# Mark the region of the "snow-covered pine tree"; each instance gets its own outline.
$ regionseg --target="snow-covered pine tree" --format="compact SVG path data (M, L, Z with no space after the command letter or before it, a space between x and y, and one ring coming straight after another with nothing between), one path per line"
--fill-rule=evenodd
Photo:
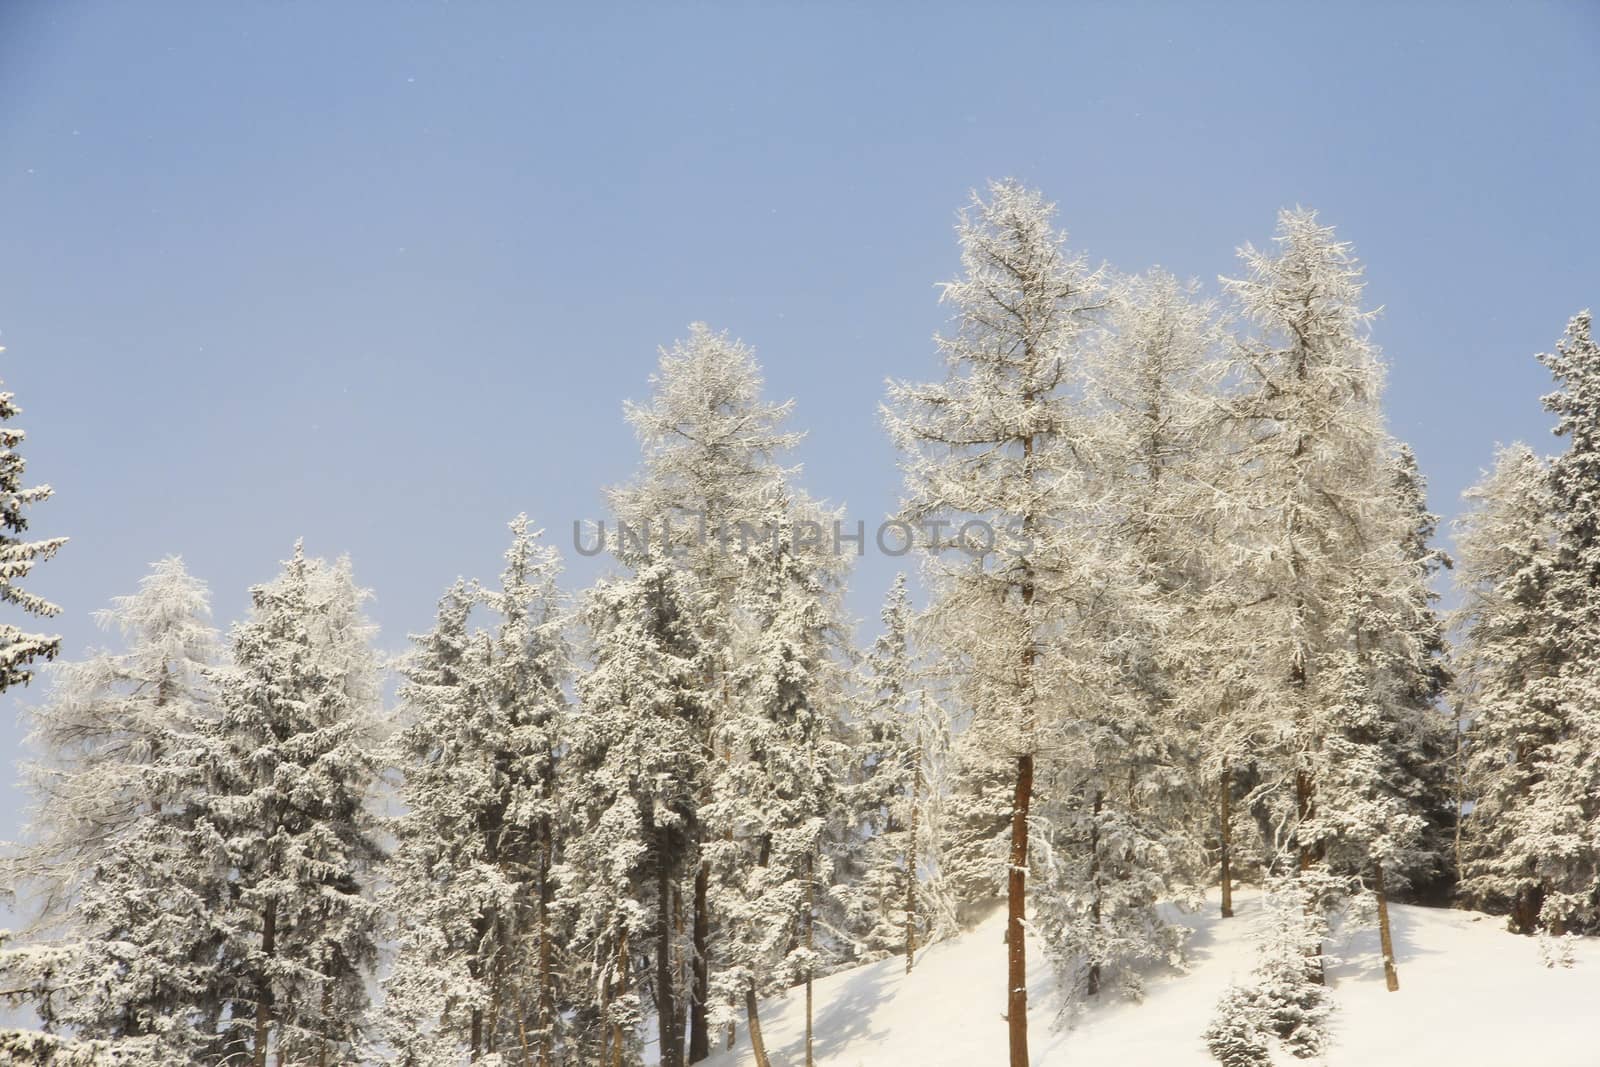
M541 531L531 530L525 514L510 523L512 538L498 590L480 590L478 595L499 620L480 679L502 733L492 747L505 805L496 854L499 865L514 887L509 911L494 916L506 939L504 954L488 961L492 995L497 985L507 1004L498 1021L515 1032L517 1045L541 1067L550 1067L562 1020L561 959L565 938L553 909L555 886L552 873L559 861L564 837L557 792L560 733L567 714L565 688L571 676L570 653L563 635L567 622L556 583L561 564L555 548L540 543Z
M812 1064L813 981L820 969L815 916L831 879L831 860L824 848L832 821L843 813L843 769L847 755L837 736L836 708L843 702L843 688L831 653L840 639L829 572L799 551L788 500L779 500L766 522L781 534L741 555L750 572L744 583L744 610L754 625L734 679L740 696L732 715L717 720L716 742L727 758L704 813L710 832L706 850L712 869L722 875L712 889L714 911L723 925L718 947L722 967L713 978L714 1019L731 1022L727 1005L743 1004L759 1063L766 1058L758 1039L757 997L799 984L805 986L805 1063Z
M216 827L234 871L235 934L220 952L219 965L232 986L221 1030L227 1060L265 1067L274 1051L288 1062L333 1062L346 1057L361 1035L369 979L377 956L378 909L368 890L368 874L381 856L368 803L377 769L379 678L371 643L373 628L361 614L366 593L355 585L348 563L308 559L299 543L278 577L251 590L251 616L231 630L232 664L219 673L214 765L202 815Z
M645 466L634 483L608 493L618 525L612 545L617 558L631 567L655 555L667 559L700 586L705 605L695 614L707 660L704 684L712 714L705 724L708 747L718 720L731 716L740 697L734 671L743 660L742 645L752 638L750 619L740 614L748 575L745 549L765 543L803 514L823 531L833 516L823 515L786 486L793 471L781 463L802 435L785 428L792 404L764 401L759 367L749 347L695 323L687 339L662 353L649 404L627 406L627 415L640 439ZM711 870L701 859L706 821L689 821L692 886L684 892L692 912L687 1005L687 1062L697 1062L710 1054L710 977L717 955L712 940L717 919L710 912ZM818 566L843 563L813 552ZM698 803L710 802L711 781ZM788 501L786 510L773 511L778 501Z
M0 391L0 600L38 617L52 617L59 613L58 606L21 588L18 582L28 576L35 565L51 558L67 542L65 536L32 541L22 538L28 528L27 508L51 497L53 490L47 485L23 487L25 462L19 450L26 433L8 423L22 412L11 392ZM0 693L14 685L26 685L34 675L30 666L38 660L49 661L59 653L60 638L27 632L10 623L0 624Z
M963 679L961 701L971 709L974 739L1011 764L1007 1010L1011 1067L1028 1065L1025 936L1030 814L1042 734L1053 729L1058 708L1051 676L1061 670L1049 631L1064 612L1064 600L1096 567L1095 552L1065 520L1086 502L1087 490L1073 384L1077 358L1105 298L1101 274L1067 253L1051 222L1054 209L1039 194L1010 181L991 184L986 201L975 196L958 227L965 276L944 286L943 297L956 308L956 330L939 341L948 370L944 382L922 385L891 383L884 421L904 457L907 492L900 519L922 530L918 540L934 552L933 614L948 654ZM958 543L991 534L995 551L967 554Z
M1393 679L1399 716L1412 727L1397 753L1408 776L1421 786L1415 807L1424 818L1425 828L1416 857L1420 861L1396 871L1410 884L1412 897L1432 900L1447 899L1461 873L1456 869L1450 842L1460 823L1459 804L1455 794L1455 756L1458 741L1455 720L1444 712L1440 704L1452 682L1445 619L1440 615L1434 582L1441 572L1455 567L1451 556L1435 544L1439 518L1428 509L1426 480L1409 445L1400 444L1391 461L1392 484L1399 513L1401 552L1411 567L1411 594L1399 605L1404 615L1398 632L1411 636L1414 654L1390 658L1400 675Z
M385 909L397 923L398 958L385 986L390 997L379 1020L393 1058L403 1064L455 1063L464 1056L515 1055L547 1067L558 1055L565 1001L560 985L566 937L557 920L554 873L565 834L557 800L557 761L567 712L563 690L570 672L557 579L560 559L522 515L510 523L511 540L498 590L458 582L444 595L434 631L417 639L400 692L405 726L392 745L406 811L395 823L396 845ZM475 605L485 607L497 620L493 633L471 631L468 620Z
M1549 484L1556 516L1555 551L1546 602L1549 622L1558 642L1560 713L1567 723L1567 738L1551 755L1548 776L1534 799L1544 827L1546 889L1539 916L1541 925L1555 935L1600 931L1600 764L1594 757L1600 749L1600 683L1594 666L1600 662L1600 347L1592 336L1592 315L1586 310L1574 316L1554 351L1539 356L1557 383L1557 389L1543 398L1545 409L1556 416L1555 434L1567 439L1567 448L1550 461Z
M1421 484L1410 453L1399 449L1384 467L1392 499L1388 516L1375 511L1361 550L1349 553L1346 588L1331 615L1330 646L1317 652L1311 686L1315 698L1318 747L1309 760L1318 800L1301 825L1300 834L1335 873L1371 890L1375 898L1387 985L1392 992L1398 986L1386 906L1390 893L1438 870L1443 863L1438 836L1429 836L1429 821L1446 802L1447 719L1433 706L1443 683L1440 626L1433 608L1431 548L1421 542L1433 522L1420 498Z
M490 717L476 672L482 664L468 624L475 597L467 582L459 580L442 596L432 631L412 638L414 647L401 664L398 717L403 726L391 742L388 759L400 774L399 796L406 810L390 825L395 841L382 900L395 946L394 965L384 981L385 999L372 1028L393 1062L406 1067L444 1067L479 1051L472 1038L479 1033L487 992L480 952L484 939L481 921L486 902L501 895L505 882L495 865L486 861L481 800L491 787L490 745L480 733Z
M1326 657L1346 647L1350 605L1364 595L1386 595L1394 577L1393 495L1383 462L1388 443L1379 404L1383 372L1379 354L1366 335L1370 313L1361 310L1361 267L1345 244L1310 211L1280 212L1276 255L1247 246L1240 253L1248 275L1223 282L1254 331L1234 339L1231 359L1234 388L1225 402L1235 475L1226 486L1228 527L1220 541L1233 547L1211 592L1224 625L1210 635L1241 685L1230 706L1229 736L1244 739L1258 824L1286 812L1289 826L1312 817L1317 801L1316 762L1324 734L1316 675ZM1290 834L1291 855L1273 857L1275 868L1311 866L1322 859L1318 840Z
M858 762L860 779L851 785L851 804L861 814L857 832L867 835L861 849L862 876L849 889L851 912L863 943L865 962L902 953L909 971L928 916L919 908L920 828L923 798L926 794L924 747L916 705L917 683L910 644L911 612L904 573L897 575L881 612L883 630L864 658L859 728L866 734Z
M34 932L43 941L0 954L0 968L25 978L40 993L35 1008L43 1022L98 1044L102 1051L154 1065L186 1065L202 1058L221 1003L211 961L223 937L227 871L194 801L206 752L199 736L214 713L207 672L216 660L217 638L209 623L209 594L175 556L157 562L135 595L118 598L96 620L122 636L127 650L60 665L47 703L32 711L31 743L40 756L27 770L35 797L29 843L7 860L7 880L32 887L44 911Z
M1229 988L1220 1000L1216 1015L1202 1036L1213 1056L1225 1067L1269 1067L1274 1061L1271 1050L1276 1043L1298 1059L1318 1057L1327 1045L1331 998L1322 982L1323 966L1321 948L1327 932L1312 880L1289 876L1275 876L1266 884L1256 938L1258 958L1251 980Z
M1600 774L1592 755L1600 744L1600 690L1591 677L1600 645L1600 439L1595 414L1600 402L1600 347L1594 343L1589 312L1574 317L1554 352L1539 356L1559 384L1543 403L1557 418L1556 433L1569 439L1567 450L1542 466L1526 449L1508 450L1476 494L1482 502L1462 533L1465 638L1462 658L1473 706L1471 773L1476 804L1471 816L1465 892L1487 905L1509 907L1513 928L1526 933L1541 929L1556 935L1600 929Z
M1549 622L1548 598L1555 562L1555 509L1548 464L1523 444L1500 449L1493 469L1465 494L1470 508L1456 523L1459 561L1455 579L1462 601L1453 621L1458 632L1456 696L1469 723L1466 779L1472 806L1465 824L1461 894L1478 908L1509 912L1512 929L1529 934L1537 929L1544 892L1544 840L1531 820L1530 797L1541 785L1553 754L1568 734L1561 704L1559 637Z
M684 952L677 921L681 878L699 858L690 846L700 821L713 754L705 743L712 710L704 684L709 657L700 640L709 599L688 574L666 562L644 560L631 575L602 581L585 597L583 615L589 636L591 666L579 677L580 708L572 723L562 783L578 824L559 872L561 907L572 917L576 955L583 959L590 1001L578 1009L596 1032L582 1035L585 1061L613 1067L639 1062L637 1030L643 1016L641 988L652 992L664 1063L681 1053L679 971Z
M1181 932L1161 918L1158 901L1191 897L1203 854L1191 821L1201 793L1198 771L1200 720L1192 677L1208 675L1205 651L1191 628L1204 576L1196 556L1212 471L1203 471L1200 446L1205 380L1218 339L1213 308L1167 274L1125 280L1114 289L1109 333L1086 353L1089 435L1107 541L1124 549L1105 562L1121 576L1103 584L1111 611L1086 603L1075 606L1071 625L1094 639L1078 653L1067 697L1074 709L1057 758L1049 799L1043 802L1049 890L1041 890L1036 924L1073 994L1097 995L1113 972L1137 996L1141 961L1179 962Z

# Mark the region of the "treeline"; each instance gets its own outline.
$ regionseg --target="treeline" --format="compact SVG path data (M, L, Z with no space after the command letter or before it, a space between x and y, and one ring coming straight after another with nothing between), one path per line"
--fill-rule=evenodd
M1340 908L1379 925L1388 988L1400 988L1386 916L1389 900L1460 901L1510 915L1514 929L1559 935L1600 929L1600 690L1590 669L1600 638L1600 363L1585 313L1547 362L1559 388L1545 401L1570 445L1553 460L1506 449L1462 524L1460 647L1449 651L1431 585L1445 566L1419 469L1382 420L1383 370L1353 253L1308 211L1282 212L1272 248L1246 248L1219 301L1159 271L1124 277L1068 251L1042 196L1008 181L973 199L958 227L964 272L942 292L953 313L935 383L891 383L883 417L902 457L907 489L894 519L915 534L929 603L915 612L903 577L888 594L877 641L857 650L841 606L851 557L813 533L844 518L798 486L790 405L766 400L752 351L700 325L662 356L649 402L626 408L643 450L638 476L609 494L611 573L574 598L561 591L559 554L519 516L498 582L458 581L403 659L393 708L352 568L295 553L224 637L211 628L206 587L169 558L103 616L123 647L61 665L32 719L32 827L3 870L35 924L0 951L1 989L36 1012L42 1029L0 1036L0 1048L29 1063L685 1065L745 1037L762 1067L761 999L803 986L809 1064L812 979L843 967L916 951L1002 898L1010 911L1003 983L1010 1064L1028 1064L1027 928L1071 1008L1137 992L1145 974L1183 961L1183 932L1158 905L1193 904L1216 885L1227 917L1237 879L1264 889L1258 971L1225 995L1205 1041L1231 1067L1320 1051L1330 1004L1321 971L1327 917ZM25 509L49 491L21 489L20 431L4 431L0 597L42 615L55 610L16 584L61 543L24 541ZM25 683L54 640L0 630L5 685Z

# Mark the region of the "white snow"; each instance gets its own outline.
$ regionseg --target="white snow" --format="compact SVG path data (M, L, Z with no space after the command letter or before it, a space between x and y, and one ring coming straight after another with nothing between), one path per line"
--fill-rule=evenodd
M1574 967L1549 969L1540 962L1538 940L1506 933L1502 919L1473 912L1394 905L1391 910L1401 990L1391 995L1384 986L1374 927L1334 935L1327 952L1343 961L1328 970L1336 1006L1326 1067L1445 1064L1455 1067L1505 1067L1537 1059L1542 1067L1594 1067L1600 1063L1600 1033L1594 1018L1600 999L1600 938L1573 939ZM1006 1061L1004 914L998 911L959 938L926 948L909 977L898 958L828 977L816 986L816 1063L832 1067L981 1067ZM1190 973L1151 976L1143 1002L1111 1001L1080 1016L1074 1027L1051 1027L1055 1007L1045 962L1030 942L1031 1053L1034 1067L1215 1067L1199 1038L1223 989L1254 966L1250 932L1260 897L1248 891L1236 895L1236 918L1220 920L1214 891L1205 912L1178 918L1192 929ZM803 998L797 991L763 1006L762 1024L773 1067L803 1064ZM707 1067L753 1067L742 1026L737 1049L712 1056Z

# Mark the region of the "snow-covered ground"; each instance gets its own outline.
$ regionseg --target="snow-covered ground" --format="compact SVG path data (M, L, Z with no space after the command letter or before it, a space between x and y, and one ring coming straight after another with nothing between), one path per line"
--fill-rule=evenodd
M1501 919L1472 912L1399 906L1392 908L1401 990L1391 995L1384 987L1374 927L1334 936L1327 950L1344 961L1329 969L1336 1005L1328 1067L1445 1064L1455 1067L1503 1067L1536 1063L1543 1067L1595 1067L1600 1064L1600 938L1575 942L1571 969L1544 967L1536 940L1508 934ZM891 960L832 976L816 984L816 1060L826 1067L983 1067L1005 1063L1003 914L997 913L957 939L926 948L909 977L901 960ZM1033 949L1031 1049L1035 1066L1215 1067L1199 1038L1223 989L1236 977L1245 978L1254 962L1250 931L1259 898L1242 892L1234 920L1217 919L1214 897L1207 911L1182 918L1193 930L1189 973L1152 977L1142 1003L1114 1001L1082 1015L1071 1028L1050 1027L1051 987L1041 955ZM764 1005L763 1026L774 1067L803 1065L803 998L797 992ZM741 1032L738 1048L712 1057L710 1067L749 1067L755 1063Z

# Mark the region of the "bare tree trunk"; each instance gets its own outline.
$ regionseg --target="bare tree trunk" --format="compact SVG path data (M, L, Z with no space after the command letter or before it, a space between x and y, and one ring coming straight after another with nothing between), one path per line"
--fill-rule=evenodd
M1393 947L1389 914L1381 862L1374 861L1374 888L1377 904L1381 950L1383 958L1386 986L1389 992L1398 991L1399 985Z
M917 945L917 910L918 866L917 834L918 830L917 793L914 788L911 807L906 862L905 943L905 955L906 973L912 973Z
M532 1055L526 1027L526 999L521 976L522 971L520 966L513 970L513 989L516 999L516 1008L515 1012L522 1067L532 1067Z
M814 945L815 865L815 855L809 851L806 857L806 884L803 920L805 925L804 934L804 944L807 951L807 962L805 980L805 1067L814 1067L814 968L810 958Z
M619 938L617 967L619 976L617 990L617 998L625 996L628 991L630 962L628 953L627 932L624 928ZM612 1058L609 1067L623 1067L624 1057L624 1032L620 1023L612 1023Z
M328 1043L327 1030L330 1020L331 1012L332 986L331 978L325 975L325 979L320 998L321 1016L319 1022L318 1067L328 1067Z
M708 865L702 860L697 869L694 887L693 916L693 950L688 1063L692 1064L708 1058L710 1054L710 1033L708 1015L709 983L709 919L708 896L709 872Z
M267 1067L269 1034L273 1013L273 989L270 977L264 967L257 980L257 1000L254 1039L254 1067ZM270 962L276 955L277 900L269 900L264 907L261 945L263 957Z
M539 943L538 962L538 1010L539 1038L538 1067L552 1067L552 1040L556 1017L554 1001L550 912L550 884L549 875L553 843L550 823L547 817L542 821L540 831L540 854L538 858L537 917ZM519 1025L524 1015L519 1010ZM526 1036L524 1031L523 1040L526 1047Z
M753 986L746 988L745 997L748 1030L750 1035L752 1053L756 1062L756 1067L771 1067L771 1062L766 1052L759 1019L757 997Z
M905 952L907 974L912 972L916 950L917 896L919 873L918 833L923 764L922 760L923 742L920 724L914 735L915 741L913 758L915 762L911 783L906 863L907 888L906 893ZM919 703L919 725L921 711Z
M1299 818L1302 823L1312 814L1313 783L1305 771L1297 771L1295 778L1296 801ZM1298 850L1298 871L1303 873L1309 870L1316 860L1315 850L1300 840L1297 827L1296 842ZM1321 943L1307 949L1308 955L1315 955L1318 961L1313 980L1318 985L1326 985L1326 966L1321 953ZM1313 899L1307 902L1307 911L1321 906L1321 902Z
M1226 918L1233 918L1231 859L1231 770L1225 769L1221 772L1219 825L1220 835L1221 917Z
M1103 810L1103 792L1096 790L1092 806L1093 820L1090 833L1090 889L1092 894L1091 923L1098 932L1102 918L1102 900L1100 886L1100 867L1099 846L1100 838L1098 817ZM1102 965L1096 958L1089 966L1086 982L1086 991L1088 996L1097 996L1101 987Z
M1029 1067L1027 1023L1027 977L1025 932L1026 882L1029 855L1028 842L1028 821L1033 779L1034 761L1031 753L1024 753L1017 758L1017 776L1013 801L1008 889L1008 923L1007 927L1008 971L1007 1015L1009 1035L1010 1067Z
M658 1039L661 1067L682 1067L681 1046L677 1041L677 1028L674 998L674 977L671 954L671 943L673 934L671 878L667 858L670 846L666 838L667 831L659 832L657 867L658 942L656 948L656 998L658 1022Z
M1462 876L1462 829L1465 785L1464 766L1464 724L1466 712L1463 707L1458 709L1455 724L1455 752L1454 756L1455 798L1453 826L1453 844L1454 872L1458 885Z
M690 964L681 948L686 930L684 899L679 885L675 882L672 888L674 937L680 947L674 970L676 995L674 1000L676 1004L673 1057L675 1063L681 1065L686 1062L685 1051L689 1010L685 1000L691 987Z

